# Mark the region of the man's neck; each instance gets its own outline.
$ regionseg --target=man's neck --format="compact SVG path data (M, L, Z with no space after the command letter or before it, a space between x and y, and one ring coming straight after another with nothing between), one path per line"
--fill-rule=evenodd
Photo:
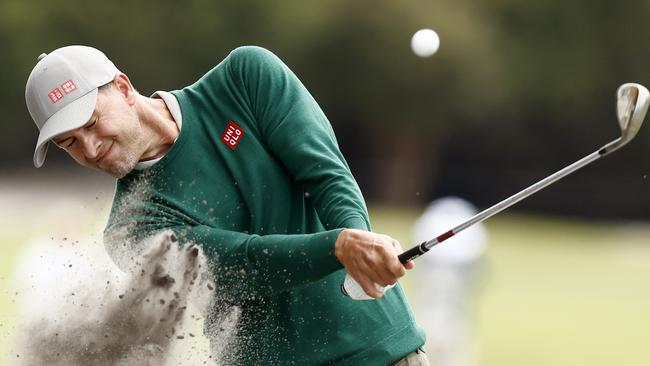
M138 106L137 110L141 122L148 132L149 137L148 146L141 158L140 161L152 160L163 156L169 149L179 135L179 128L166 104L162 99L145 97L138 94Z

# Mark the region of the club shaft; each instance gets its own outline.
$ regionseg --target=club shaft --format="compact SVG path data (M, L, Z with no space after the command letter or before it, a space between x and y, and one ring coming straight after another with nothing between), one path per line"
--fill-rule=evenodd
M399 255L400 262L405 263L416 258L425 253L434 246L448 239L469 227L490 217L498 213L533 194L607 154L620 147L620 138L606 145L594 153L590 154L570 165L545 178L479 213L450 230L430 240L413 247L405 252Z

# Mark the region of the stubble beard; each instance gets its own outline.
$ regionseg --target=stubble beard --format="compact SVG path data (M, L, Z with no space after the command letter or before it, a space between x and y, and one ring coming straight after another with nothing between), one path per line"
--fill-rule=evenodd
M132 151L128 150L124 152L124 158L117 161L106 169L106 172L115 178L120 179L124 177L128 174L134 169L138 162L138 156Z
M121 148L122 155L122 159L116 159L113 163L104 170L116 179L120 179L124 177L132 171L138 163L144 151L142 148L145 144L139 143L144 141L144 135L140 129L131 131L124 140L119 143L119 147Z

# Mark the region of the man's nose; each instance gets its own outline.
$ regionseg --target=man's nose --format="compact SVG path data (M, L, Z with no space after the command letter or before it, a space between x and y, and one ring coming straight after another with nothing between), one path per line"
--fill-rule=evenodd
M101 140L93 134L86 134L83 138L82 143L84 156L85 156L87 160L93 161L97 159L100 150L101 144Z

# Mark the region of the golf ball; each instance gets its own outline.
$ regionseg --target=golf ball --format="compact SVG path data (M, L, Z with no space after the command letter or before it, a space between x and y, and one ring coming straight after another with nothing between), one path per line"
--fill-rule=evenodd
M416 32L412 37L411 42L411 46L413 51L417 56L422 57L429 57L436 53L438 49L440 44L440 40L436 32L430 29L421 29Z

